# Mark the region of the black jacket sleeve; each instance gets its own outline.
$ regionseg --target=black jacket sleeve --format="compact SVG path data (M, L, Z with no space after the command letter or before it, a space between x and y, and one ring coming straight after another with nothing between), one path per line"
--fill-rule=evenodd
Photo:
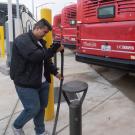
M50 73L56 76L58 73L57 67L53 64L51 58L48 63L49 63L49 65Z
M39 46L39 47L32 42L28 37L27 39L24 35L24 37L20 37L16 39L14 43L16 46L20 55L21 55L26 59L32 62L40 62L44 59L49 59L53 57L54 53L54 51L50 49L45 49Z

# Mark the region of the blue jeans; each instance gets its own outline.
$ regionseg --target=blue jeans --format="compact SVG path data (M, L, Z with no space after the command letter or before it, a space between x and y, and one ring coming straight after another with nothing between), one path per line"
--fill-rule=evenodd
M39 134L43 133L45 130L44 118L45 112L45 107L46 107L48 103L48 99L49 83L47 82L43 82L41 88L37 89L31 88L25 88L17 86L15 86L16 88L17 93L23 105L24 109L21 113L17 118L14 123L14 127L18 129L23 127L27 122L33 118L36 133Z

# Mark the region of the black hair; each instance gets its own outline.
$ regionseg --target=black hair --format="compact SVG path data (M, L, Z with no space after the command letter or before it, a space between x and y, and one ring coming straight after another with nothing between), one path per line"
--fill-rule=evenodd
M50 32L52 30L52 26L51 25L47 20L43 18L44 19L42 19L35 23L34 27L32 28L35 29L37 27L42 28L46 26L47 26Z

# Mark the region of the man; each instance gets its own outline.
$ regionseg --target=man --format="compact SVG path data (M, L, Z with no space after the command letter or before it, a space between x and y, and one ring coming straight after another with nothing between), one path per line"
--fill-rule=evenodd
M49 84L51 81L50 74L54 74L56 77L60 79L61 75L57 72L57 68L55 67L51 61L51 59L54 55L56 52L60 52L65 48L59 43L52 44L51 48L47 49L45 45L46 43L42 38L50 31L52 30L52 26L49 24L47 20L43 19L39 20L34 26L33 31L31 31L27 33L21 35L16 38L13 44L12 57L10 71L10 76L11 78L14 82L17 93L21 102L22 102L24 109L14 122L13 127L12 127L15 135L24 135L23 127L27 122L33 118L35 129L36 135L46 135L48 134L45 130L44 120L45 108L47 106L48 100L48 94Z

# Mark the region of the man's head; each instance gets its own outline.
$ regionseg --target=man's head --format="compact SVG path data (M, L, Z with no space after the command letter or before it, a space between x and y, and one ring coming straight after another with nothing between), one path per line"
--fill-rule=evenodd
M48 32L52 30L52 26L51 25L47 20L43 19L40 20L36 23L35 24L33 28L33 34L37 37L35 38L40 39L44 37Z

